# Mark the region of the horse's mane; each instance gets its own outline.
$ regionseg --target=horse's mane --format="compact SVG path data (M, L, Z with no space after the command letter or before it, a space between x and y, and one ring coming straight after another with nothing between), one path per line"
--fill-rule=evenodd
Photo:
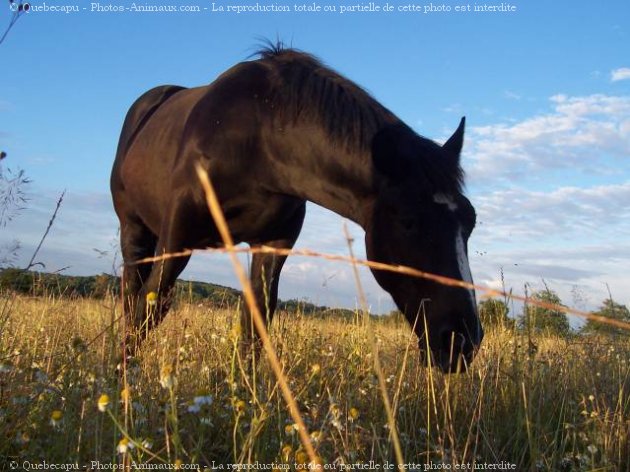
M455 167L448 165L448 160L441 157L438 144L419 135L397 118L361 87L325 65L313 55L291 48L285 48L282 42L273 43L269 42L255 53L271 67L271 76L274 94L273 98L279 106L275 112L285 114L281 118L295 121L302 118L319 121L332 139L344 146L355 146L371 151L374 137L381 131L392 126L404 131L405 135L413 141L419 172L426 190L435 193L461 191L463 184L463 172L458 163Z
M325 65L313 55L291 48L286 48L280 43L268 44L256 53L272 67L272 77L275 94L274 99L282 104L281 111L289 116L283 117L295 120L305 118L319 121L334 140L344 145L357 146L367 149L371 147L371 140L375 133L383 126L387 119L392 120L393 115L367 92L359 86Z

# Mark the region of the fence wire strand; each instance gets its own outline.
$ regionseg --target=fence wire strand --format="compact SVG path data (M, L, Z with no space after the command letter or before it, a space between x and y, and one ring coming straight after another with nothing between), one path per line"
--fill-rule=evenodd
M146 258L136 261L136 264L157 262L169 258L189 256L194 252L226 254L232 253L241 254L274 254L284 256L297 256L317 258L330 261L343 262L351 265L355 264L377 270L387 271L430 280L443 285L458 287L484 293L488 297L499 297L522 301L528 304L577 316L581 318L612 326L630 331L630 323L565 306L538 300L528 296L520 295L465 281L423 271L411 267L400 265L395 265L355 258L351 256L318 252L308 249L282 249L263 245L252 247L235 247L229 248L223 247L188 250Z

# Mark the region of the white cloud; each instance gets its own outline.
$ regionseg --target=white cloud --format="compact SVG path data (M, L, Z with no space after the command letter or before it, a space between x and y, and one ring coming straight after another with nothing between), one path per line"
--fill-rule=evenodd
M533 191L516 188L505 190L499 190L474 197L480 224L475 235L486 244L517 239L562 237L566 240L583 240L587 236L595 237L601 240L619 236L630 238L630 181L622 184L596 186L587 188L569 187L560 187L548 192Z
M465 150L465 157L471 163L466 166L470 181L474 183L512 182L516 179L544 177L546 170L570 169L589 173L610 174L619 173L619 164L627 166L620 158L630 156L630 96L610 96L598 94L582 97L568 97L564 95L557 95L550 98L552 110L516 123L472 127ZM606 160L615 159L614 165Z
M608 294L604 283L609 283L614 295L621 303L630 304L630 294L627 289L630 284L627 268L630 264L630 187L629 181L622 184L585 187L559 187L549 192L533 191L520 188L492 191L474 198L480 223L473 234L470 245L471 261L473 272L479 281L496 285L497 276L502 267L509 276L508 287L522 294L524 285L546 280L552 282L564 301L570 303L574 285L580 285L590 298L588 308L595 309Z
M611 81L613 82L625 80L629 80L630 78L630 68L625 67L623 68L616 69L611 71Z
M465 162L479 223L470 242L471 265L476 281L495 287L499 284L499 273L503 268L507 288L522 294L525 283L541 288L545 279L567 304L576 304L572 299L576 285L585 293L586 308L595 309L607 295L606 283L610 286L613 296L622 303L630 303L628 268L630 261L630 197L630 97L596 94L576 97L557 95L549 98L549 109L523 120L472 128L466 145Z

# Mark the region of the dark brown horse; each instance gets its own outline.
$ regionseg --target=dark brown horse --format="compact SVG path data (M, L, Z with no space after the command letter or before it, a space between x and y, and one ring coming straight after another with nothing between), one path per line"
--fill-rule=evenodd
M168 309L170 291L189 258L173 258L158 263L133 265L134 261L154 255L221 245L221 239L210 215L193 165L200 163L210 174L235 242L291 249L301 230L307 199L357 223L365 230L368 259L402 265L471 282L466 243L475 225L475 209L462 193L463 173L458 162L463 143L464 120L443 147L418 135L358 86L327 67L309 54L276 46L262 50L258 59L237 64L208 85L196 88L164 86L149 90L132 105L124 123L110 182L114 205L120 221L128 317L140 336L160 321ZM484 335L477 314L474 291L381 271L373 271L377 282L390 293L399 308L416 328L421 348L425 345L425 324L433 362L447 372L455 369L460 358L470 363ZM260 307L267 307L270 320L276 307L279 275L286 257L255 254L251 266L251 280ZM244 310L241 323L247 340L252 337L248 312ZM154 291L158 296L153 310L147 310L146 295Z

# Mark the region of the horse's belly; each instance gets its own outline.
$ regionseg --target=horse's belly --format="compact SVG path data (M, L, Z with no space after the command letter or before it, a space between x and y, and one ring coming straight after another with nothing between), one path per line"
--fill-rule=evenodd
M283 229L286 224L294 215L297 209L303 204L303 200L289 196L277 194L275 195L253 195L249 197L250 201L235 205L228 203L224 204L224 209L230 230L235 240L239 242L245 242L253 245L266 243L277 239L283 236Z

